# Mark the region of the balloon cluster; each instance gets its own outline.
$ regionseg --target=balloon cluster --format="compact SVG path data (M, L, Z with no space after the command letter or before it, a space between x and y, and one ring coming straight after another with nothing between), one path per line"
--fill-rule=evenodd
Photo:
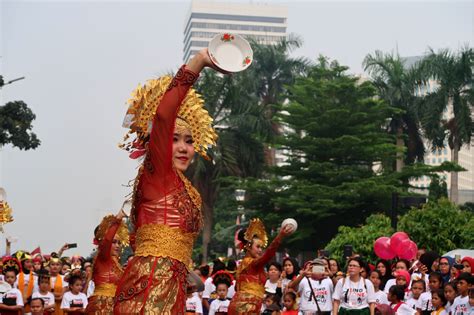
M378 257L382 259L389 260L397 257L401 259L411 260L415 258L418 250L416 243L411 240L408 235L404 232L396 232L390 237L380 237L375 241L374 245L374 249L375 253Z

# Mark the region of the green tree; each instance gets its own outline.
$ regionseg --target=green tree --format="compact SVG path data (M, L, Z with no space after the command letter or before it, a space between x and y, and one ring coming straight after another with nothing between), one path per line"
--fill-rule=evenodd
M429 187L429 200L432 201L436 201L441 198L446 198L448 197L447 186L446 181L435 174L431 178L430 184Z
M213 234L214 210L221 190L222 180L229 176L245 177L250 176L257 177L261 176L265 164L264 157L264 143L272 139L274 132L271 109L273 102L279 101L284 90L284 84L291 82L304 65L301 61L289 57L289 50L300 45L298 41L283 41L275 46L266 46L253 43L254 61L249 70L230 76L222 76L210 71L204 72L196 87L198 91L206 101L206 107L215 119L214 123L219 137L217 145L212 154L212 161L197 159L190 169L190 176L194 184L200 192L203 199L204 224L202 242L203 262L207 261L209 245Z
M462 210L457 206L446 199L441 199L436 202L430 202L421 209L413 209L401 217L398 226L399 230L407 232L414 241L421 247L436 251L441 254L456 248L474 248L474 234L471 232L474 231L474 213L466 210Z
M12 144L13 146L23 150L35 149L40 145L40 141L37 137L35 133L31 132L32 126L32 122L35 118L34 114L23 101L14 101L13 102L9 102L2 106L0 106L0 146L3 146L7 144Z
M400 172L405 164L411 164L417 161L423 161L425 150L420 131L420 126L416 108L417 98L415 94L421 79L421 72L418 66L407 67L401 57L397 54L383 54L380 50L372 54L367 55L363 63L365 69L371 75L373 84L377 87L378 96L384 100L399 111L394 111L390 118L388 131L392 134L396 135L396 142L398 149L397 161L395 169ZM407 152L405 158L403 152Z
M452 152L451 161L458 164L459 160L459 151L463 145L470 146L474 129L474 123L472 115L474 108L473 74L474 60L474 52L472 48L467 47L462 49L457 54L445 49L436 53L431 49L429 55L423 60L423 68L427 78L433 78L436 82L437 87L434 87L432 91L424 96L419 109L422 114L422 126L426 136L431 142L433 149L444 148L447 143ZM458 204L458 172L451 172L450 200Z
M332 257L339 259L343 258L343 249L344 245L352 245L354 252L366 258L370 261L374 262L378 259L373 250L373 246L376 239L382 236L390 236L393 232L389 218L382 214L373 214L368 217L363 225L355 227L339 226L338 233L325 247L330 251Z
M393 137L385 132L384 127L386 121L395 111L383 101L375 98L376 90L370 82L360 83L357 78L346 74L347 68L322 57L308 70L308 74L296 79L296 83L289 87L289 104L282 106L281 111L277 116L279 123L291 131L277 139L277 145L288 152L286 165L272 169L274 177L256 181L246 181L244 187L249 192L246 207L265 219L265 223L271 228L276 229L284 217L295 217L299 223L299 229L288 242L292 249L314 249L326 243L337 231L337 226L343 224L352 225L362 223L368 214L381 208L392 192L400 189L400 182L397 178L390 176L391 171L378 167L383 161L394 161L396 154L396 148Z

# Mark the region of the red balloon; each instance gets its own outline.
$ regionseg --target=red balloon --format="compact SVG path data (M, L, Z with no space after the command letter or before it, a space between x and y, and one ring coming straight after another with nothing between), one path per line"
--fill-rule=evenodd
M409 236L404 232L397 232L393 234L390 239L390 244L391 248L394 253L398 253L398 247L400 246L401 242L405 240L409 240Z
M374 251L376 255L382 259L383 259L387 260L392 259L396 256L395 252L392 251L390 244L390 239L387 237L380 237L375 241L374 246Z
M398 248L397 255L398 257L402 259L411 260L415 258L418 250L416 243L408 239L402 241Z

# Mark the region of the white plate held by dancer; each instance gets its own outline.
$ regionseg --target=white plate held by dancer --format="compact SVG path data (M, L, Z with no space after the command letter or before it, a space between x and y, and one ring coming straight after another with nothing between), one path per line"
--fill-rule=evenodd
M296 220L292 218L288 218L283 221L281 226L282 228L286 226L286 225L290 225L292 227L291 232L292 233L294 233L297 229L298 225Z
M248 41L239 35L231 33L224 33L222 34L217 34L210 42L208 48L208 52L211 60L216 67L228 72L239 72L248 68L253 60L253 52Z

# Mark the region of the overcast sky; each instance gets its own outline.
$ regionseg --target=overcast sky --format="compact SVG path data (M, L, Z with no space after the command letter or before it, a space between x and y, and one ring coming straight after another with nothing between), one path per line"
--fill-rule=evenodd
M116 147L125 132L121 125L126 108L125 102L139 82L178 68L182 61L184 20L191 1L46 1L0 0L1 34L0 72L7 81L24 75L26 79L4 87L0 92L1 104L15 100L24 100L38 117L34 122L34 131L43 143L34 151L22 151L6 146L0 151L0 185L6 189L15 221L5 226L6 233L0 238L0 254L4 251L4 235L16 236L20 239L12 248L32 250L39 244L45 253L56 250L65 242L78 242L79 248L69 253L88 255L93 247L91 242L94 228L106 213L117 211L129 189L123 186L135 176L137 164L129 160L126 153ZM283 4L288 6L288 31L300 35L304 41L304 46L293 54L314 59L320 54L339 60L343 64L348 65L353 73L361 73L361 63L365 55L377 49L388 52L397 48L402 56L421 55L429 45L436 49L447 47L456 49L467 43L472 46L474 35L474 1L417 2L405 1L376 1L369 2L347 1L263 1L269 4ZM261 1L241 1L257 3Z

